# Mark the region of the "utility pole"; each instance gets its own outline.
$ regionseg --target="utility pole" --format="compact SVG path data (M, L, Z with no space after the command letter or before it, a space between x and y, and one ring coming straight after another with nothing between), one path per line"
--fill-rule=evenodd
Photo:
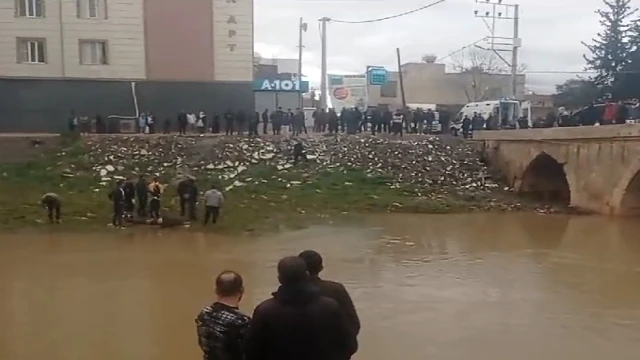
M398 69L399 83L400 87L403 110L405 110L407 106L404 88L403 75L401 67L401 63L400 50L399 48L396 48L397 58Z
M519 4L506 4L501 0L476 0L476 3L484 5L492 5L492 11L487 11L482 14L477 10L474 12L476 17L481 18L487 27L491 35L486 39L490 40L490 49L503 61L510 67L511 79L511 93L514 98L517 98L518 52L522 42L519 36ZM513 34L509 37L496 36L495 31L495 24L496 20L513 20ZM510 52L512 56L509 63L499 52ZM490 26L485 19L489 19L493 22ZM509 10L513 13L509 16Z
M298 46L299 50L298 55L298 67L297 71L298 93L299 97L298 101L298 105L299 109L303 109L302 83L302 70L303 48L303 32L307 32L307 23L303 23L303 19L301 16L299 27L299 42Z
M325 17L318 20L321 22L321 50L322 54L321 65L321 96L320 98L321 108L326 110L328 106L327 95L328 90L327 81L327 23L332 19Z
M511 66L512 86L512 94L515 99L517 96L517 87L518 57L518 53L520 45L519 32L519 5L515 4L513 8L514 9L513 22L514 27L513 32L512 62Z

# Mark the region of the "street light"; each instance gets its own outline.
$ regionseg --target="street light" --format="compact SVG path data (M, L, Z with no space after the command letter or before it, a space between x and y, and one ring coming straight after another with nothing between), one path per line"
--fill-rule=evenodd
M299 41L298 48L299 46L298 61L298 72L297 76L298 88L299 99L298 104L300 109L304 108L303 107L302 88L302 70L303 48L303 32L306 32L308 28L308 23L304 22L302 17L300 18L299 33Z

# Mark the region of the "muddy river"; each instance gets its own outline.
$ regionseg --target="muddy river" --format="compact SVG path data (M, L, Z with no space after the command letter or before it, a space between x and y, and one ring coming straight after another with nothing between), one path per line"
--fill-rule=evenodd
M494 215L386 216L355 226L326 226L255 239L228 239L176 231L138 235L112 234L85 236L37 235L0 235L0 359L97 360L165 360L201 358L195 335L194 318L200 308L213 299L212 276L224 269L236 269L245 276L248 292L242 307L249 312L276 287L275 263L280 258L311 247L322 252L326 260L326 277L343 281L352 294L362 320L361 347L356 359L454 360L469 359L567 360L638 359L640 346L640 226L637 222L594 217L562 217L539 215Z

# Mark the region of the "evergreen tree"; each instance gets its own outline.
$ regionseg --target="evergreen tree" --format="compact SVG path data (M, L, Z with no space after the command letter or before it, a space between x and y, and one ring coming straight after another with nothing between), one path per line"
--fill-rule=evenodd
M605 8L596 11L601 16L600 23L603 28L592 41L592 44L582 43L588 48L590 55L584 57L587 63L587 69L596 71L597 75L592 79L596 84L614 91L615 85L622 80L621 72L626 68L630 60L630 54L633 49L630 40L632 29L632 22L630 18L638 10L631 7L631 0L604 0Z
M616 93L619 94L619 97L628 99L633 98L640 98L640 17L631 26L629 37L629 43L630 51L627 63L623 70L620 82L616 87Z
M575 110L597 101L601 95L599 87L589 80L578 78L574 78L566 81L562 84L556 86L556 93L553 97L555 106L562 106L571 110Z

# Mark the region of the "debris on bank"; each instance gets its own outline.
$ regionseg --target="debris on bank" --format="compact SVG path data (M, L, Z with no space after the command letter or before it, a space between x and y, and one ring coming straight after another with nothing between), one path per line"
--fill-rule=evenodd
M491 180L489 170L483 162L477 148L466 142L451 138L431 137L396 139L368 136L329 136L315 135L302 138L202 136L104 136L88 138L85 159L89 163L98 188L109 186L116 179L132 179L139 174L177 178L188 176L220 179L228 192L247 185L279 181L285 190L314 181L314 177L328 171L336 172L361 171L367 176L381 180L388 188L397 189L416 201L423 199L444 203L453 197L462 202L475 203L478 210L494 209L515 210L523 207L509 189ZM308 161L294 166L292 150L298 140L303 143ZM400 211L408 204L399 200L388 208ZM271 171L251 171L258 167L268 167ZM358 185L345 182L344 187Z
M225 181L235 179L251 167L257 165L267 165L280 172L288 172L294 168L292 153L293 146L298 140L303 143L309 162L299 165L299 171L311 176L324 171L346 171L352 169L362 170L371 176L384 176L388 178L390 188L411 185L428 192L437 189L457 190L465 192L492 191L500 187L488 178L488 171L479 159L477 151L470 145L460 142L450 145L436 137L407 140L395 140L365 136L321 136L298 139L278 138L200 137L163 137L116 136L95 138L88 141L88 156L95 172L95 176L105 182L116 177L130 177L136 174L162 175L167 172L196 175L203 174L214 174Z

